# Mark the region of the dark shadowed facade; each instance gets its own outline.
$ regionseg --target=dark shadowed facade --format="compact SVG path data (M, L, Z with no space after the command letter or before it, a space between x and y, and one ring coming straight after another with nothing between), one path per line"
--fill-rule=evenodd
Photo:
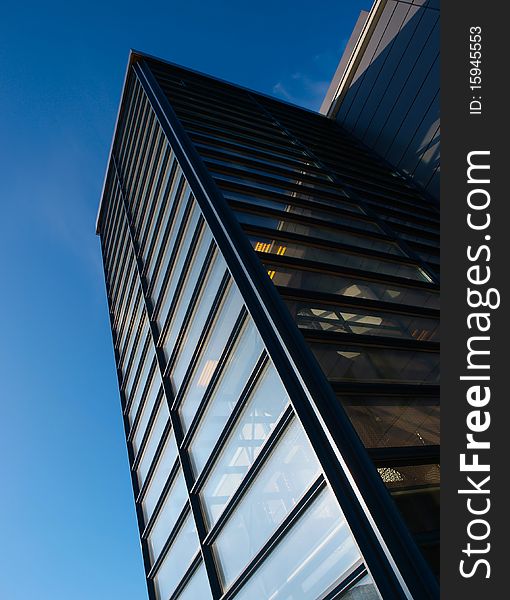
M358 144L333 119L150 57L131 54L98 217L114 346L137 513L150 598L267 600L437 598L439 475L439 357L438 212L410 183Z

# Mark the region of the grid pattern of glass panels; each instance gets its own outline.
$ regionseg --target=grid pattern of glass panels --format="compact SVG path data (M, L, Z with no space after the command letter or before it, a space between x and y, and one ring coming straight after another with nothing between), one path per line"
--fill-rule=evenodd
M279 590L289 599L310 599L355 588L367 569L339 505L327 484L313 448L291 406L287 392L199 208L173 152L165 138L137 78L131 73L127 85L104 192L101 238L118 376L141 537L150 598L165 600L180 598L268 598Z
M365 445L370 448L378 470L433 568L438 569L439 447L438 391L439 375L439 212L418 191L342 131L335 121L252 92L154 61L148 61L159 84L275 284ZM417 510L427 511L427 519L418 519L409 508L415 501ZM353 393L365 404L365 410L352 408ZM427 399L434 397L433 409Z

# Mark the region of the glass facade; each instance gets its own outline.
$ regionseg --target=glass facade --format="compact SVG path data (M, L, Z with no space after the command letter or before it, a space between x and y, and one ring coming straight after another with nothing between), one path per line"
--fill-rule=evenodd
M159 600L182 598L300 599L413 597L392 544L407 544L411 558L417 543L434 569L437 557L439 465L438 339L439 329L437 266L438 216L412 187L341 133L336 124L318 115L142 55L131 56L98 219L119 384L149 596ZM404 541L393 539L371 508L365 478L390 509L395 528L412 532ZM357 453L371 465L358 477L349 467L349 444L333 441L327 431L345 431ZM286 327L268 327L269 296ZM296 355L304 357L301 373L289 372ZM221 200L208 202L209 192Z

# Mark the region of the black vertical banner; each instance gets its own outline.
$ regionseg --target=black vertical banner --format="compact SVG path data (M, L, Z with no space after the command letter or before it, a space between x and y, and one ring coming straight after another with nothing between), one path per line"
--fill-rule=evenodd
M442 85L441 98L442 144L441 202L442 330L442 458L441 592L444 599L481 600L510 597L510 553L507 548L510 501L509 485L510 471L510 397L506 389L506 378L510 376L510 352L507 348L510 313L508 283L510 256L510 230L506 215L509 203L510 154L505 146L508 138L508 43L510 38L503 3L474 1L454 2L450 0L441 4Z

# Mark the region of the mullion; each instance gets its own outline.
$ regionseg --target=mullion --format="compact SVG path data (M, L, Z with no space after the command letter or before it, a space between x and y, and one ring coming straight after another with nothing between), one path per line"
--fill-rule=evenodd
M192 265L192 260L196 250L196 246L191 244L181 272L179 278L171 303L158 339L158 347L163 345L176 308L179 302L181 293L185 284ZM197 287L200 287L207 273L213 257L216 251L216 244L212 240L208 250L202 267L197 280ZM205 234L205 225L203 228ZM202 233L202 229L199 231Z
M385 274L381 274L375 271L369 272L351 267L347 267L306 259L274 254L270 254L254 250L263 264L275 264L281 266L324 274L329 274L347 276L352 276L362 280L393 284L405 287L418 288L422 288L433 291L439 290L437 283L430 281L423 281L416 279L411 280L395 275Z
M144 105L144 110L140 119L140 129L136 136L130 156L126 164L125 169L120 171L123 178L123 186L130 198L133 190L133 184L140 166L141 158L147 137L154 126L154 117L151 115L149 103L145 100Z
M223 373L227 360L230 356L233 348L237 342L240 334L247 322L248 316L247 309L243 306L239 315L230 334L224 349L221 355L214 373L208 385L198 406L195 414L183 439L183 448L187 449L195 434L201 422L217 383L220 379Z
M205 162L213 162L216 164L232 165L236 168L249 168L267 173L273 176L280 176L286 179L305 181L311 184L315 184L317 179L320 182L331 182L330 176L320 172L313 172L305 166L294 168L288 165L279 164L273 161L264 161L252 159L248 156L238 156L226 154L220 150L214 149L204 149L203 147L198 149Z
M236 490L232 495L215 523L208 533L204 540L204 544L212 545L242 500L247 490L255 480L265 465L267 460L282 438L296 417L290 404L288 404L275 426L260 448L259 452L253 461Z
M135 78L131 76L130 79L132 85L132 89L130 101L129 111L126 116L125 126L119 138L115 140L113 150L119 157L119 165L124 168L131 146L132 141L138 128L139 119L138 119L143 103L143 92L141 88L138 84Z
M425 307L394 303L378 300L346 296L324 292L313 291L287 287L277 286L278 290L283 298L288 301L303 301L311 304L315 302L325 304L353 309L360 309L371 310L394 314L401 314L405 316L416 317L427 317L439 319L440 310Z
M361 347L366 348L382 348L390 350L408 350L423 353L437 353L439 350L439 342L420 340L378 336L372 336L364 334L354 334L338 332L309 329L300 329L303 336L307 341L319 343L325 346L330 345L340 346L344 345Z
M174 402L172 406L173 411L177 411L181 403L188 384L194 369L213 326L223 301L226 297L232 283L230 274L227 270L222 279L218 290L214 299L210 310L207 316L196 346L179 389L175 395ZM173 351L166 367L166 373L169 375L175 365L179 353L183 342L184 335L191 323L191 318L194 313L195 304L191 302L186 314ZM194 290L198 293L195 302L202 290Z
M311 224L315 226L327 229L335 230L340 236L343 231L353 233L371 239L384 241L394 245L394 241L385 234L344 224L333 221L329 221L289 211L281 211L264 206L238 202L239 201L231 201L230 204L235 212L239 211L245 213L271 217L285 221L301 223L306 225ZM274 230L279 232L281 230Z
M336 250L351 255L372 257L390 263L420 268L419 264L407 255L390 254L381 251L348 244L341 242L335 242L311 236L307 236L288 231L267 228L259 226L243 223L242 227L251 237L259 235L265 238L269 238L298 243L306 246L330 250ZM394 240L390 239L387 242L394 243Z
M254 159L256 159L262 163L274 163L284 165L290 168L301 169L309 169L320 173L323 171L310 160L305 160L304 155L302 160L298 159L295 155L288 155L272 152L268 149L263 149L252 146L245 146L229 140L214 140L199 134L192 134L193 141L196 148L201 152L201 148L220 151L231 156L245 156Z
M191 563L184 575L175 589L168 600L177 600L202 563L201 554L199 550L194 558Z
M163 133L157 124L154 135L155 140L152 146L153 151L147 163L143 177L137 192L137 195L133 202L132 217L135 232L137 236L142 223L147 212L148 205L152 197L152 191L154 187L165 157L165 148L166 142Z
M222 430L212 449L210 454L202 470L196 478L191 489L192 494L199 494L210 474L227 441L230 436L252 393L255 389L264 371L270 363L267 353L264 349L253 369ZM188 439L182 447L189 450L189 443L192 439Z
M264 562L292 528L312 505L319 495L327 486L324 476L321 474L311 485L304 495L292 509L275 531L232 584L228 588L221 597L221 600L229 600L233 599L243 586Z
M208 143L221 144L238 147L244 150L253 150L266 153L289 160L302 161L307 157L294 146L288 147L269 143L253 138L250 141L250 145L247 144L246 137L235 135L226 135L225 131L218 128L211 128L203 127L198 124L195 125L191 124L185 129L193 140L199 138L199 142L205 139Z
M146 172L150 165L150 161L155 151L154 145L154 139L158 133L158 126L157 122L154 118L149 129L145 132L140 149L139 148L138 158L131 185L131 189L129 192L128 210L134 225L133 218L136 213L136 208L141 184L144 180Z
M170 470L167 478L152 513L146 522L142 537L147 539L156 521L165 502L168 493L176 481L176 478L180 469L180 461L177 455L175 461ZM156 452L153 462L155 466L160 459L160 453ZM143 503L145 494L139 496L136 501L137 503L141 504ZM147 481L147 487L144 491L146 492L150 483L151 478L148 474L146 481ZM168 436L172 430L170 420L167 425L168 426ZM162 440L166 440L164 436L162 436ZM163 401L167 401L165 397ZM153 472L150 471L153 476Z
M179 449L182 436L178 417L173 412L171 407L173 394L170 383L164 376L164 353L157 345L158 333L156 324L149 319L149 338L151 337L156 354L156 358L162 379L164 391L170 411L170 424L174 432L178 455L186 484L191 512L194 519L198 534L200 549L213 595L215 600L219 598L221 590L213 558L209 548L205 547L202 542L205 530L198 499L194 499L190 492L190 488L192 484L192 472L189 460ZM140 258L134 254L147 314L150 309L148 292L145 280L142 274L142 269ZM144 553L144 557L148 556L147 544L142 540L142 545ZM127 206L121 189L121 196L127 220ZM134 247L133 230L130 226L131 239ZM119 178L118 170L116 169L117 178ZM149 580L149 572L146 576Z
M154 456L149 467L147 474L136 498L136 502L141 505L143 502L160 458L166 444L170 439L172 433L174 433L172 424L170 418L166 425L158 445ZM174 464L170 471L169 476L161 494L154 509L154 512L150 519L156 515L156 511L159 511L163 503L163 499L165 495L165 488L167 484L172 485L174 480L174 476L180 467L180 461L179 456L177 456ZM142 537L144 532L139 532ZM134 456L132 462L134 462Z

